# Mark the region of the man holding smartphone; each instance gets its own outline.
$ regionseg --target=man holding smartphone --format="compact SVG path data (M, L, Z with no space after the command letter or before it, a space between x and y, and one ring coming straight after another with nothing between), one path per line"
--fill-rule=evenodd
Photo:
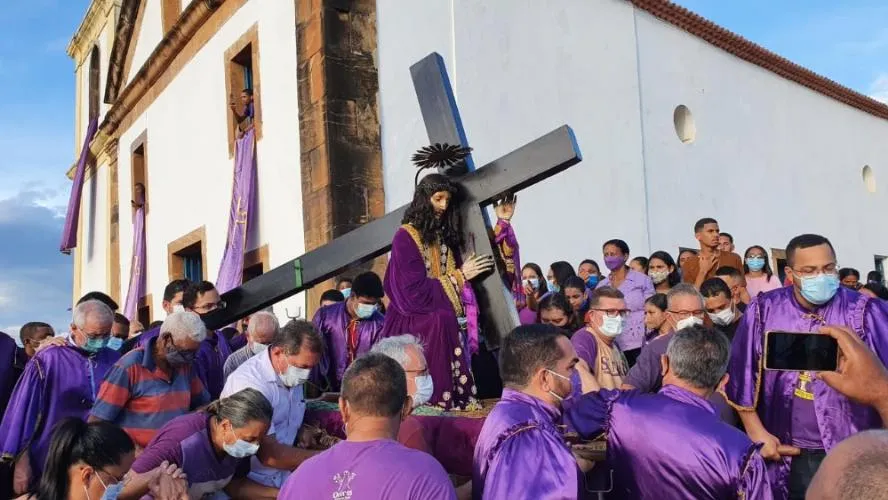
M750 439L764 444L760 454L768 460L774 499L801 499L827 452L845 438L862 430L881 427L882 423L878 413L868 406L856 403L829 386L809 371L772 371L763 369L763 355L766 331L817 333L825 326L847 327L885 364L888 359L888 304L868 298L852 290L839 286L838 269L834 250L827 238L807 233L792 239L786 247L787 264L786 273L792 276L792 286L761 294L750 304L733 340L731 359L728 370L730 378L725 390L728 401L737 410Z

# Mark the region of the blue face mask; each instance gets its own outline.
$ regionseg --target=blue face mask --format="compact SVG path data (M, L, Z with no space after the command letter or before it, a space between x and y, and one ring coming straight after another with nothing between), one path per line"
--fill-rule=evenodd
M752 258L747 258L746 263L749 270L754 271L760 271L764 268L765 262L764 258L758 257L750 257Z
M560 288L554 281L550 280L548 281L547 282L549 291L556 293L560 291Z
M120 349L124 343L123 339L116 337L112 337L108 339L107 348L112 349L116 351Z
M350 297L351 293L351 288L341 289L340 291L343 295L344 298L347 299Z
M97 352L103 348L107 346L109 340L108 337L94 338L88 337L86 343L82 347L83 350L93 353Z
M588 276L585 282L586 283L586 287L590 289L594 289L597 285L599 282L599 276L595 275L591 275L589 276Z
M833 274L820 274L811 277L797 278L801 281L800 294L809 302L816 305L822 305L831 300L836 294L839 288L840 284L838 276Z
M358 303L355 308L355 312L358 318L363 319L367 319L371 317L377 310L377 304L368 304Z
M100 500L117 500L124 487L124 483L121 481L107 486L105 482L97 473L96 476L105 489L105 490ZM87 497L89 498L88 490L87 492ZM83 487L86 489L86 486Z

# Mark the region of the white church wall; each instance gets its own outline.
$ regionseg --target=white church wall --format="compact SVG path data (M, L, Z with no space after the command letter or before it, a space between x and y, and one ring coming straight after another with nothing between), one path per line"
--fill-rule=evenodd
M106 215L109 209L108 202L108 165L102 165L94 174L84 181L80 214L80 230L76 257L81 260L81 268L80 287L81 295L93 290L106 291L108 286L108 260L109 220Z
M650 200L650 223L653 247L676 252L679 245L695 245L692 226L699 217L717 217L722 229L734 235L739 253L755 243L769 248L784 248L789 239L802 232L821 233L836 244L839 263L865 272L873 269L873 254L888 255L888 234L878 228L888 208L888 171L887 122L784 79L760 67L741 60L639 10L637 15L646 166ZM673 126L673 109L682 103L691 110L696 128L696 140L686 145L679 141ZM876 193L867 192L861 174L864 165L870 165L876 174Z
M224 54L254 23L258 23L263 135L257 146L259 216L257 246L268 244L270 269L304 253L304 236L302 215L295 33L293 27L294 3L275 0L252 0L239 9L203 47L133 125L121 135L119 161L121 297L125 296L129 281L132 247L132 229L128 207L132 179L130 149L137 137L147 129L147 176L149 211L147 219L148 271L149 292L153 294L155 317L160 310L163 288L169 282L167 248L170 242L202 226L206 227L206 257L207 279L215 281L226 241L234 161L228 154L226 115L229 111L225 83ZM304 300L301 295L280 303L275 310L283 320L285 307L292 315L304 306Z
M129 83L138 72L164 36L163 27L161 0L142 0L145 4L142 18L138 33L134 33L131 43L135 43L129 74L125 76L125 82Z

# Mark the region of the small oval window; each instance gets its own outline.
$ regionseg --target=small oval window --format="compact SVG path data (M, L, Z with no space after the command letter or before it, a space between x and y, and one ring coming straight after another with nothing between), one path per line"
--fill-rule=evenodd
M682 143L691 143L695 140L696 134L696 128L693 116L689 108L684 105L678 105L674 111L674 125L676 133Z
M862 179L864 183L866 190L870 193L875 193L876 189L876 182L872 168L868 165L865 165L862 170Z

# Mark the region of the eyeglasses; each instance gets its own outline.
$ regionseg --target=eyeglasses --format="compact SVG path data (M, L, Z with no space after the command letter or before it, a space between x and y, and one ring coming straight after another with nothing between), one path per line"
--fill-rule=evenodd
M405 373L415 373L419 376L423 376L428 375L429 372L428 367L426 367L421 369L415 370L405 370Z
M793 274L801 278L813 277L820 274L829 275L837 275L839 267L837 263L833 263L822 267L823 268L818 268L815 266L809 266L799 269L792 269Z
M194 308L195 311L204 312L210 312L219 309L224 309L227 305L225 301L220 301L215 303L210 303L195 307Z
M611 317L615 317L620 316L625 318L629 313L630 311L626 309L611 309L595 308L591 308L591 310L604 312L607 316Z
M669 310L668 312L677 316L683 319L693 316L700 317L702 318L705 312L703 309L697 309L699 310L687 311L677 311Z

